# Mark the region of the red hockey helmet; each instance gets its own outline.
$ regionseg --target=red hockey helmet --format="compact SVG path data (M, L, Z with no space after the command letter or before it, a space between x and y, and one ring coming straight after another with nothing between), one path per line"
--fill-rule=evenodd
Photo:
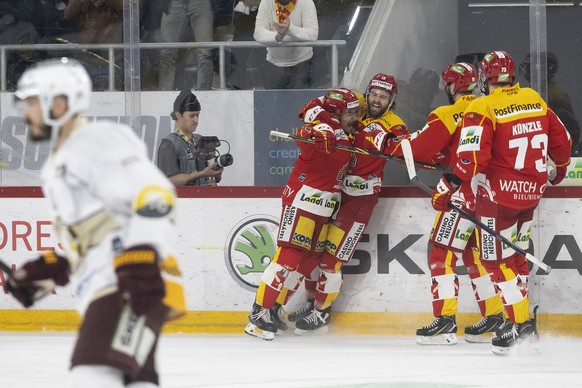
M398 92L398 88L397 83L394 77L390 75L382 73L378 73L371 79L368 85L366 90L366 94L369 94L370 89L375 88L387 91L391 94L396 95Z
M474 90L477 85L477 72L475 68L472 64L461 62L448 65L443 71L441 77L445 86L451 83L454 85L453 94L459 92L470 92Z
M324 97L323 108L327 111L340 111L348 109L359 108L360 102L357 96L351 90L342 88L329 91Z
M506 51L494 51L485 55L480 64L479 75L481 83L484 84L486 80L491 84L510 84L513 82L515 75L515 65L511 56Z

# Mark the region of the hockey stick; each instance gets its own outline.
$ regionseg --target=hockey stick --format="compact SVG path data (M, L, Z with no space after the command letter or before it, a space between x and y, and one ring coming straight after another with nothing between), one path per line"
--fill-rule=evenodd
M378 152L357 147L345 146L346 145L336 144L336 149L377 157L391 160L404 161L406 160L403 157L388 155ZM274 131L270 131L270 135L283 138L289 138L294 140L303 142L308 143L314 143L314 139L308 138L286 133L272 130ZM438 165L419 162L413 162L419 166L427 169L436 170L444 172L450 171L445 167Z
M536 265L547 273L550 273L551 267L529 253L517 246L509 240L492 229L485 224L481 222L472 215L463 209L450 202L449 201L449 206L460 214L466 219L470 221L492 236L496 239L502 242L526 258L527 260ZM433 195L433 190L429 188L426 184L418 179L414 163L413 155L410 143L408 139L404 139L401 143L401 145L407 169L411 182L429 194Z
M44 280L40 280L32 281L29 285L18 287L17 288L22 290L30 296L31 302L30 306L25 305L21 299L17 298L21 304L22 304L26 307L30 307L33 303L49 294L54 289L56 285L53 279L46 279ZM4 272L12 278L13 272L12 268L0 259L0 271ZM8 282L6 282L5 287L11 287L7 289L9 290L14 286ZM13 290L8 292L14 294Z
M9 275L11 275L13 271L12 272L12 268L3 261L0 258L0 270L4 272Z

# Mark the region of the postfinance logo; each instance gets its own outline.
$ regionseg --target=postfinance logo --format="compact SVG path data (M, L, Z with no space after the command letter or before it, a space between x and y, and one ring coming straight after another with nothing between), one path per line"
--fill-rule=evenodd
M278 219L269 215L253 215L238 222L231 230L227 238L224 250L224 254L226 266L230 274L237 283L247 290L254 292L258 288L263 272L270 263L274 256L276 251L277 234L279 226Z

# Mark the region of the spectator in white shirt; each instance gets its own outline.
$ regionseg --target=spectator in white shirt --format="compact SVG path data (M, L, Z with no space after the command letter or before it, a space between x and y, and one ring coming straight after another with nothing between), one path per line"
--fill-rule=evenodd
M318 21L315 6L313 0L262 0L259 6L256 21L254 35L255 40L264 44L300 41L316 41L318 36ZM311 73L311 60L313 56L313 47L267 47L267 62L262 72L264 87L268 89L293 89L308 88L313 85Z

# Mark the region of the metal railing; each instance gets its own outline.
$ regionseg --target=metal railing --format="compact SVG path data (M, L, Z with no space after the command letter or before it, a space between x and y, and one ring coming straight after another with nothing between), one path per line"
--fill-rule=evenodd
M254 48L277 47L331 47L331 62L330 67L332 88L337 87L339 82L338 75L338 48L346 45L346 40L321 40L310 42L286 42L278 44L264 44L253 41L229 41L162 43L140 43L138 48L147 50L178 49L218 48L219 58L219 72L220 88L225 90L226 86L225 59L225 49L230 48ZM108 51L108 90L115 90L115 51L123 49L130 46L124 43L110 44L76 44L42 44L8 45L0 46L0 91L6 91L7 77L7 53L11 51L66 51L95 50Z

